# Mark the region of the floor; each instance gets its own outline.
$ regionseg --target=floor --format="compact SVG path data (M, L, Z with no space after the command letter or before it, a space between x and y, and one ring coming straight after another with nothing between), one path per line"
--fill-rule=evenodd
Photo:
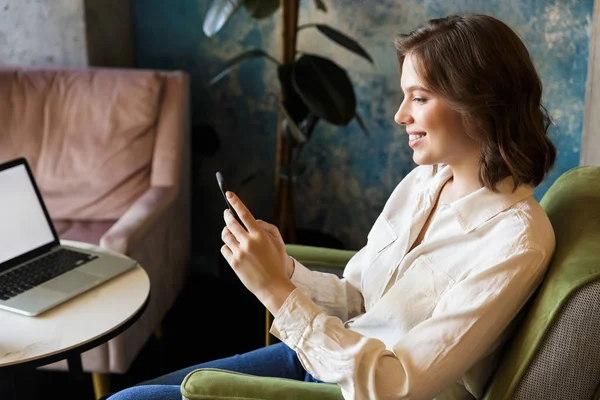
M150 338L127 374L111 376L111 389L115 391L174 370L217 358L247 351L263 346L264 342L264 307L241 284L236 277L228 274L226 270L218 276L191 272L187 285L164 321L162 339ZM44 371L35 370L25 376L19 376L16 384L19 400L34 400L52 398L86 400L94 400L91 375L86 373L82 380L74 381L66 372ZM6 387L0 385L0 398L5 399ZM199 337L205 345L191 346L187 343L195 343ZM198 316L193 327L189 321L191 314Z

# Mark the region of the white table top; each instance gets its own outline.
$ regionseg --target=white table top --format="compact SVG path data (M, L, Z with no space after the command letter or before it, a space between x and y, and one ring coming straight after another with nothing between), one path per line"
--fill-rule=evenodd
M137 313L147 300L150 290L149 277L141 266L137 266L121 275L43 313L36 317L25 316L0 309L0 367L18 364L61 353L99 338L116 329ZM72 241L62 241L63 244L96 250L103 250L96 246Z

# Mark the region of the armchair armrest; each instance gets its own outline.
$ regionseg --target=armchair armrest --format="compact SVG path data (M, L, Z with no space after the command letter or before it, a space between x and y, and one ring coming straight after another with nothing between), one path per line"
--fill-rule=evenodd
M208 368L204 369L198 369L189 373L184 379L180 387L182 395L185 400L196 400L205 399L222 400L226 399L237 400L241 399L268 400L302 400L306 399L317 400L344 400L340 389L336 384L305 382L282 378L262 377L216 369Z
M174 187L150 187L123 215L103 236L100 240L100 246L124 254L129 254L131 248L136 246L175 200L178 190Z
M354 255L357 252L353 250L344 250L321 247L292 244L286 244L286 250L288 255L294 258L308 268L324 272L331 272L340 275L347 263Z

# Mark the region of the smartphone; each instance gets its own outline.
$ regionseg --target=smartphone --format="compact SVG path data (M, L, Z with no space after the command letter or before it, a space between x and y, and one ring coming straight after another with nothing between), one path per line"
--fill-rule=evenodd
M220 171L217 171L216 174L217 183L225 201L226 205L236 219L240 224L245 229L247 230L245 226L239 217L234 209L229 202L226 196L226 192L228 189L226 185L223 177Z

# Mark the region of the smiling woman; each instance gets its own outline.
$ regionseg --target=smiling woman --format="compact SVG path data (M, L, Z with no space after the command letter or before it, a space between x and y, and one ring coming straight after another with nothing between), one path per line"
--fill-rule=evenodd
M464 134L464 129L461 113L451 108L442 96L426 88L425 84L415 69L416 56L409 54L402 63L401 85L405 94L404 100L394 118L396 122L406 127L406 131L409 136L409 145L414 150L413 159L418 165L433 164L451 164L464 163L477 164L479 158L477 141Z
M299 381L338 384L344 399L412 399L465 400L480 399L487 381L495 369L498 351L509 337L511 323L539 285L555 249L555 235L547 215L533 197L533 187L539 184L554 163L556 149L546 136L549 120L541 103L541 83L525 47L515 33L502 22L485 14L465 14L432 20L424 27L398 38L398 54L402 69L401 84L405 97L394 119L405 127L418 166L397 185L367 236L367 244L348 261L342 277L310 270L287 255L284 241L276 226L257 220L235 194L227 193L232 205L249 231L245 231L229 212L225 212L221 253L247 289L275 316L270 332L282 342L242 354L189 367L115 394L114 399L180 399L180 384L189 373L200 368L214 368L254 375L293 379Z
M418 124L434 124L429 139L431 157L442 157L426 163L450 163L447 157L459 159L466 155L461 149L469 150L478 147L479 177L486 188L493 189L500 180L509 175L513 176L515 187L520 184L539 185L556 160L556 151L546 132L552 121L542 103L542 84L527 48L514 31L504 23L492 23L493 18L485 16L472 16L467 21L458 18L432 20L428 26L406 35L400 35L395 43L402 68L402 86L409 89L410 100L424 107L408 107L405 99L396 116L396 122L405 125L409 134L420 129L428 130ZM441 123L445 134L432 136ZM426 156L423 146L415 154L415 158ZM438 154L443 149L446 155Z

